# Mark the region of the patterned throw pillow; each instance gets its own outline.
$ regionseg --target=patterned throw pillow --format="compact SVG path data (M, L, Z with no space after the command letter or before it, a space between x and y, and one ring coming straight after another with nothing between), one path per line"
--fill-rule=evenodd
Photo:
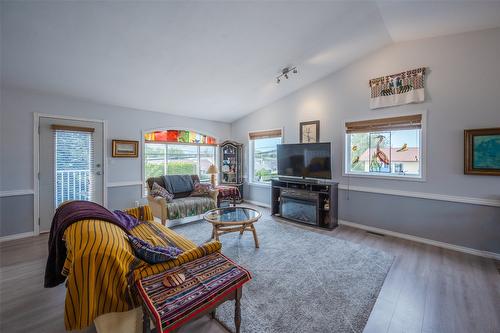
M139 238L132 235L127 235L129 241L133 249L136 256L140 259L150 264L154 264L164 262L170 260L175 259L183 252L179 248L171 246L168 247L154 246L147 242Z
M195 182L194 185L194 189L192 193L191 192L191 196L207 196L209 195L211 190L212 190L212 185L209 183L205 183Z
M172 202L174 195L161 186L154 182L150 191L150 195L154 197L160 197L165 198L167 202Z

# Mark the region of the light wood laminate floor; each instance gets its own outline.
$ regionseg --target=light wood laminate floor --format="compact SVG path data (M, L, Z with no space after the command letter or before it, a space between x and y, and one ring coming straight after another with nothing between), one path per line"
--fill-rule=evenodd
M444 333L449 332L500 333L500 274L495 262L491 260L391 237L374 235L358 229L342 226L332 231L325 231L303 226L298 226L385 251L395 256L395 260L388 274L365 329L365 333L398 332L435 332ZM47 235L0 243L0 332L24 332L51 333L64 332L63 317L65 290L64 285L49 289L43 289L43 280L47 251ZM219 333L226 332L218 325L205 317L184 327L181 332L186 333ZM269 209L257 208L263 212L263 218L256 224L257 232L259 223L277 223L269 215ZM95 328L91 327L83 332L95 332ZM224 235L220 239L224 243Z

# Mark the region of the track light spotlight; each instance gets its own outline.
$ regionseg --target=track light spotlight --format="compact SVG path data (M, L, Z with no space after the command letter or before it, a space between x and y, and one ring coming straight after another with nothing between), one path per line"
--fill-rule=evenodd
M297 74L298 72L297 68L292 66L287 66L281 70L279 75L276 78L276 83L279 84L282 78L289 79L289 75L290 73Z

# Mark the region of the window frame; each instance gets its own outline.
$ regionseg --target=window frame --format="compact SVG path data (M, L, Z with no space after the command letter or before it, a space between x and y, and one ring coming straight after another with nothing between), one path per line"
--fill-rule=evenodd
M214 164L218 163L217 162L217 145L207 144L185 143L158 142L153 143L151 142L144 142L144 148L147 144L164 145L166 150L165 157L165 161L168 165L169 158L168 149L169 146L189 146L196 147L197 153L197 166L196 171L201 181L201 147L210 147L214 149L214 160L215 158ZM144 170L145 166L146 158L145 151L144 149L143 164ZM144 173L144 177L146 176Z
M362 117L355 119L350 119L343 121L342 134L343 145L342 158L342 176L347 177L368 178L390 180L399 180L419 182L426 182L426 171L427 151L426 147L427 127L427 110L421 110L423 111L418 111L390 114L384 114L383 116L371 117ZM346 123L354 121L361 121L394 117L414 115L416 114L421 114L422 116L419 141L420 147L420 156L419 161L420 175L406 175L369 172L353 172L349 170L347 154L350 150L350 143L349 136L345 129Z
M271 182L260 182L254 181L254 171L255 173L254 167L255 167L254 163L254 159L255 139L250 139L248 140L249 144L248 145L249 149L248 154L249 155L248 174L249 179L248 180L248 184L252 186L260 187L264 187L266 188L271 187ZM267 131L280 130L281 132L280 140L279 144L283 144L284 142L284 132L283 128L274 128L276 129L261 130L263 131ZM260 132L260 130L258 131L252 131L248 133L248 137L250 137L250 133L255 132Z
M216 140L216 144L208 144L176 142L157 142L154 144L164 144L165 146L172 145L182 145L197 146L198 157L197 168L197 173L200 177L200 147L205 146L209 146L214 148L215 165L218 166L219 164L219 141L218 137L209 133L195 129L185 128L180 128L176 127L174 128L157 128L145 130L141 130L141 191L143 199L147 197L146 185L145 176L146 170L145 165L146 161L145 148L147 143L153 143L151 142L146 142L145 138L145 134L156 131L173 130L184 130L191 131L214 137ZM168 161L168 147L167 149L166 157Z

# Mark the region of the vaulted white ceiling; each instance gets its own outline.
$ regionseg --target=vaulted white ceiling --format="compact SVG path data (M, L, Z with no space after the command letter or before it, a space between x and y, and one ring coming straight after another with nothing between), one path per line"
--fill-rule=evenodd
M390 43L489 28L500 26L500 2L469 1L361 2L356 1L308 2L104 2L15 2L1 3L1 76L3 85L39 90L91 100L102 103L221 121L230 122L272 102ZM274 78L280 69L289 64L298 66L299 74L277 85Z

